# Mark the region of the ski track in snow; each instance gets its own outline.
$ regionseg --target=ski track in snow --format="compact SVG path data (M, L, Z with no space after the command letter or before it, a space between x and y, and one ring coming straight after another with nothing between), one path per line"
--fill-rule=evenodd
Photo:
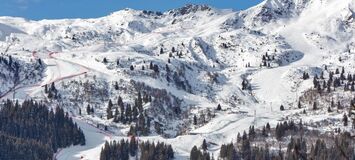
M297 90L293 91L292 86L285 84L285 78L292 70L306 66L318 66L322 64L323 57L325 53L310 42L304 35L310 33L316 27L308 24L316 23L315 20L319 17L335 14L328 11L336 12L341 8L347 7L343 3L333 0L327 6L320 9L316 9L317 13L314 13L315 9L311 8L303 12L294 22L278 28L274 32L284 37L286 42L295 50L303 53L303 57L299 60L280 67L259 70L255 69L246 71L244 70L231 73L227 80L225 85L218 90L218 94L222 99L235 93L246 103L238 105L238 111L231 109L228 114L223 114L217 113L216 117L206 124L191 131L189 135L182 135L175 138L168 139L157 136L139 137L140 140L159 141L172 144L178 159L187 159L191 149L194 145L199 146L204 138L219 145L230 142L237 137L237 133L248 129L251 124L258 128L268 122L273 126L282 118L292 113L280 112L278 108L272 108L288 102L295 102L297 96L301 91ZM11 98L13 92L22 92L22 94L15 94L15 98L26 99L37 97L41 97L46 98L42 88L44 85L79 77L88 73L92 72L108 79L117 78L128 79L122 75L118 75L114 78L115 73L106 69L100 62L89 61L85 59L76 60L67 56L73 52L62 52L58 53L52 52L45 53L31 52L34 59L41 58L48 65L45 74L46 76L37 84L26 86L17 85L4 95L0 97L0 99ZM99 159L101 148L106 141L113 140L117 140L128 137L107 132L100 129L81 118L73 115L72 118L84 132L86 140L86 145L82 146L73 146L58 150L54 157L59 160L70 160L81 159L94 160ZM189 26L178 30L167 27L160 28L149 33L143 34L127 42L127 45L136 45L145 44L147 40L152 37L157 38L156 44L168 41L172 38L186 39L190 40L188 46L189 49L196 58L207 63L211 60L206 56L204 57L195 53L192 44L194 39L204 34L211 34L222 23L236 14L230 13L207 23L201 27L192 28ZM194 95L167 85L153 78L139 77L130 77L137 81L143 82L152 87L166 90L179 98L184 99L186 103L200 107L211 108L217 106L217 103L212 102L202 96ZM257 87L251 95L241 90L238 85L242 82L241 73L245 72L251 73L251 83ZM210 148L213 153L218 156L218 148ZM173 35L179 32L183 35ZM146 55L138 55L146 58ZM313 5L316 7L320 5Z

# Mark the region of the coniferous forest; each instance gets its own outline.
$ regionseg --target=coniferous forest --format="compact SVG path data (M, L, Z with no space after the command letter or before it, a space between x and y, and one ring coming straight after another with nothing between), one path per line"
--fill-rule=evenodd
M0 0L0 160L355 160L355 0L246 0L238 2L230 0L221 1L201 0L165 0L169 5L153 0L142 0L138 3L115 3L111 1L86 0L84 4L77 0Z
M0 114L0 159L23 160L43 160L52 159L54 153L58 150L56 149L67 147L71 145L85 145L85 138L83 132L63 110L62 108L56 107L55 111L49 110L44 104L29 100L25 101L21 104L8 100L1 105Z
M168 145L164 143L159 142L155 144L154 142L152 143L148 141L146 142L138 142L138 141L135 136L131 136L130 140L120 140L120 142L112 141L114 142L106 142L104 146L101 151L100 158L100 160L129 160L131 156L132 157L136 159L145 160L172 160L174 157L174 152L171 145Z
M255 129L254 126L250 126L248 132L244 131L243 134L238 133L236 141L222 145L218 156L218 160L354 160L355 158L354 137L348 132L343 132L339 130L332 134L324 134L317 131L308 129L308 127L301 122L296 124L294 121L285 121L278 124L275 129L271 128L268 122L262 129ZM190 153L190 160L211 160L215 157L208 151L209 147L208 143L205 139L200 147L194 146Z

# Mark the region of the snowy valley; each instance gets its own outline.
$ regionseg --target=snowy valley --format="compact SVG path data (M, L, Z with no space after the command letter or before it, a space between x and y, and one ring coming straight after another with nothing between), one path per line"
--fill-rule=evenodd
M163 142L172 146L175 159L189 160L194 146L200 147L205 139L208 148L201 147L212 157L223 159L221 147L229 143L240 144L240 135L251 130L268 134L269 138L256 138L252 146L269 146L270 152L277 153L281 150L287 151L287 143L291 141L292 133L288 133L282 138L276 132L284 122L296 130L304 127L305 137L311 139L310 143L315 142L318 137L332 138L345 132L350 134L350 150L344 154L355 158L354 142L355 128L355 2L351 0L266 0L256 6L242 11L215 8L203 5L189 5L162 13L158 12L127 9L116 12L104 17L93 19L71 19L34 21L16 17L0 17L0 93L1 107L5 106L7 99L20 101L33 100L44 103L51 109L61 107L82 130L86 140L85 145L72 145L55 151L54 158L59 160L76 159L99 159L106 141L129 139L136 136L138 141ZM326 141L329 147L333 143Z

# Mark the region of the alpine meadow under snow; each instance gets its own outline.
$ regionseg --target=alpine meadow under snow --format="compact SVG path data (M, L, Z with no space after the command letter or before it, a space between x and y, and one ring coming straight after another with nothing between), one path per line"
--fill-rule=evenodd
M35 21L12 17L0 17L0 120L14 124L14 128L21 130L21 126L30 126L48 119L47 128L51 131L47 138L39 138L41 131L31 131L24 128L24 134L12 131L8 125L0 125L0 140L4 137L14 144L22 143L18 150L32 146L38 147L49 138L48 145L33 152L48 150L48 154L53 153L53 159L63 160L80 159L191 159L195 160L222 159L355 159L355 0L266 0L256 6L243 11L223 10L203 5L189 5L162 13L158 12L126 9L98 19L71 19ZM40 159L47 156L31 152L32 156L21 159ZM32 114L44 106L48 108L49 113ZM65 125L63 132L51 129ZM0 155L6 151L0 141ZM8 116L9 113L14 114L13 123ZM35 108L25 110L27 105ZM57 138L59 134L68 138ZM22 113L16 117L16 112Z

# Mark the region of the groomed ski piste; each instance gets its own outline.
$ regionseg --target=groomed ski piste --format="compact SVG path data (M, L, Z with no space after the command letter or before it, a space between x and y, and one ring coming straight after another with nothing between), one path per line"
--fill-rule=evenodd
M204 139L214 144L209 149L215 156L219 154L220 145L231 142L236 139L238 132L242 133L252 125L258 128L269 122L273 127L280 121L300 111L292 108L304 91L313 87L312 80L303 81L299 78L305 70L315 74L326 62L337 67L345 64L348 70L355 72L355 60L354 51L350 53L348 61L339 64L336 59L330 58L332 54L337 54L348 49L349 45L338 45L332 49L320 48L317 39L311 39L308 35L315 33L323 34L337 38L339 44L351 44L355 39L353 35L355 27L345 36L339 31L334 31L333 19L344 20L344 17L355 16L351 9L355 4L350 0L330 0L326 1L312 0L295 13L286 18L275 18L273 22L260 22L254 19L243 19L244 24L254 24L259 31L267 35L265 39L260 40L237 24L228 29L224 29L227 21L244 14L252 16L265 6L271 6L289 1L267 0L256 6L245 11L218 10L198 11L192 12L177 18L177 24L169 25L173 18L166 13L166 17L154 21L148 18L142 18L136 15L139 11L129 9L115 13L109 16L97 19L54 20L28 21L20 18L0 17L0 49L10 55L28 60L42 59L46 66L44 76L40 81L29 85L18 85L1 94L1 100L16 98L20 100L31 99L50 101L45 94L43 87L54 83L59 84L73 80L85 80L94 76L108 82L119 80L143 82L153 88L164 89L169 93L181 99L189 106L193 106L192 112L197 112L207 108L214 109L219 103L225 108L225 112L217 112L216 117L200 127L192 127L188 133L172 138L167 138L157 135L138 137L139 141L145 141L164 142L172 145L175 152L176 159L183 160L188 159L191 149L195 145L199 147ZM181 42L189 42L183 50L189 50L184 61L188 64L201 63L207 66L217 66L213 69L209 68L205 70L214 70L224 75L223 83L212 86L213 100L209 99L208 90L202 82L208 78L200 74L190 78L190 83L202 86L191 93L178 89L162 80L144 76L129 75L125 71L112 69L100 61L105 57L110 60L121 59L134 59L133 63L139 65L142 59L163 63L167 61L167 55L156 56L157 46L163 44L167 49ZM96 116L80 116L72 107L68 106L67 111L84 132L86 140L86 145L63 148L54 155L57 160L72 160L76 159L95 160L99 159L101 149L106 141L129 139L126 135L127 127L123 126L107 131L96 127L96 123L111 124L111 120L104 120ZM112 24L111 28L126 21L137 22L120 28L120 38L108 41L102 40L92 40L82 39L82 45L71 43L66 40L60 40L68 26L87 27L100 34L104 27ZM270 37L282 37L283 43L287 44L285 48L275 48L279 50L293 51L289 62L282 65L269 68L259 68L261 56L267 50L275 49ZM239 46L249 49L255 46L247 46L252 42L265 44L257 51L250 50L250 55L242 55L242 57L234 57L236 51L225 51L217 49L222 40L216 35L240 36L244 38ZM322 121L330 116L308 115L301 119L306 122ZM246 74L253 88L251 92L243 91L240 86ZM207 54L203 47L198 47L200 43L199 38L203 39L213 49ZM229 100L234 94L242 101L235 107L231 107ZM285 105L287 111L280 111L279 105ZM251 62L252 67L248 68L243 67L247 62ZM221 64L215 63L215 59L224 60ZM303 1L294 0L295 4L300 5ZM320 42L323 46L333 45ZM145 55L144 50L152 51ZM201 73L204 69L197 68ZM253 25L243 27L252 28ZM338 114L332 118L339 118ZM8 44L13 44L8 48Z

